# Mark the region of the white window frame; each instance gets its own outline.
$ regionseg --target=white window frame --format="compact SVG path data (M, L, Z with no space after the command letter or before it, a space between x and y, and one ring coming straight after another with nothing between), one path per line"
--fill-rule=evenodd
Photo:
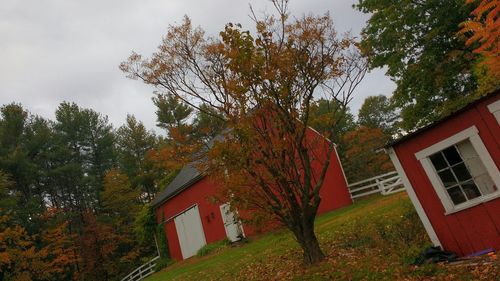
M444 207L445 211L445 215L451 214L483 203L500 197L500 173L496 165L485 146L480 137L479 132L475 125L464 130L435 144L416 153L415 156L420 162L422 166ZM497 188L495 192L469 200L463 203L456 205L454 205L450 197L442 183L429 157L434 154L465 140L469 140L483 163L489 175Z
M487 106L488 110L493 114L499 124L500 124L500 100L498 100L488 105Z

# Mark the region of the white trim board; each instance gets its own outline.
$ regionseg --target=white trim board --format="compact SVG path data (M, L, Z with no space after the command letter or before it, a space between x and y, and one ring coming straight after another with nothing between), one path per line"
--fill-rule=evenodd
M498 100L492 103L487 105L488 110L492 113L499 111L500 111L500 100Z
M500 100L498 100L488 105L487 106L488 110L493 114L499 124L500 124Z
M436 246L442 246L436 233L418 198L399 160L396 153L392 147L386 150L397 171L401 178L409 197L417 212L432 243Z
M465 140L478 133L478 129L474 126L472 126L462 131L428 147L414 154L418 161L431 155L447 148L461 141Z
M335 151L335 155L336 159L338 162L341 169L342 174L347 188L348 188L349 183L344 170L343 165L337 150L337 149L336 145L334 149ZM351 199L351 204L352 202L352 196L350 193ZM331 166L331 163L330 164Z

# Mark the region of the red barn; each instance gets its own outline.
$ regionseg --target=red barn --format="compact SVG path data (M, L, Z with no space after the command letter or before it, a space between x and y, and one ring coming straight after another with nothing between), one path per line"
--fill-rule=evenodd
M387 150L425 227L428 234L435 245L459 255L467 255L492 248L500 251L500 175L499 171L500 161L500 92L497 91L472 103L460 110L437 122L404 137L387 146Z
M230 241L236 241L243 237L254 235L255 230L237 220L227 204L220 204L212 202L209 198L216 194L218 187L217 183L211 181L209 177L199 171L192 164L184 167L172 182L153 200L152 204L156 211L158 223L163 225L167 236L170 253L172 258L179 260L185 259L195 255L200 248L207 244L221 240L227 237ZM321 200L318 212L320 214L351 204L352 202L340 161L336 152L331 155L329 169L320 192ZM310 130L310 134L318 136L317 132ZM322 143L327 142L322 136Z

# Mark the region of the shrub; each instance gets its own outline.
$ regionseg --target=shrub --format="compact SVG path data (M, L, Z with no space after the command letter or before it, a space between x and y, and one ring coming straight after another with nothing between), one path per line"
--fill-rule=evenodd
M170 265L174 262L172 259L166 258L160 258L157 262L155 268L154 267L155 272L159 271L164 268Z
M161 258L169 260L170 258L170 254L168 246L168 242L165 230L163 224L158 224L156 230L156 236L158 240L157 241Z
M380 216L370 216L370 220L362 218L350 223L348 227L351 229L348 236L344 237L343 245L347 247L360 249L364 247L380 249L385 255L394 255L398 256L403 264L409 265L424 247L431 245L416 211L411 203L407 201L401 209L394 210L402 214L398 216L393 214Z
M217 251L224 248L231 243L226 237L225 239L214 243L208 244L204 246L200 249L198 250L197 255L199 257L205 256L209 254Z

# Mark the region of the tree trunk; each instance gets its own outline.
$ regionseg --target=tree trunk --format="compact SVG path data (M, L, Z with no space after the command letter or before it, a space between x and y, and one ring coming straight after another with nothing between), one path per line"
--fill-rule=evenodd
M310 224L311 223L306 223L306 224L293 230L292 230L298 241L303 250L303 260L304 264L309 265L315 264L321 262L325 257L325 256L320 247L316 236L314 232L314 223Z

